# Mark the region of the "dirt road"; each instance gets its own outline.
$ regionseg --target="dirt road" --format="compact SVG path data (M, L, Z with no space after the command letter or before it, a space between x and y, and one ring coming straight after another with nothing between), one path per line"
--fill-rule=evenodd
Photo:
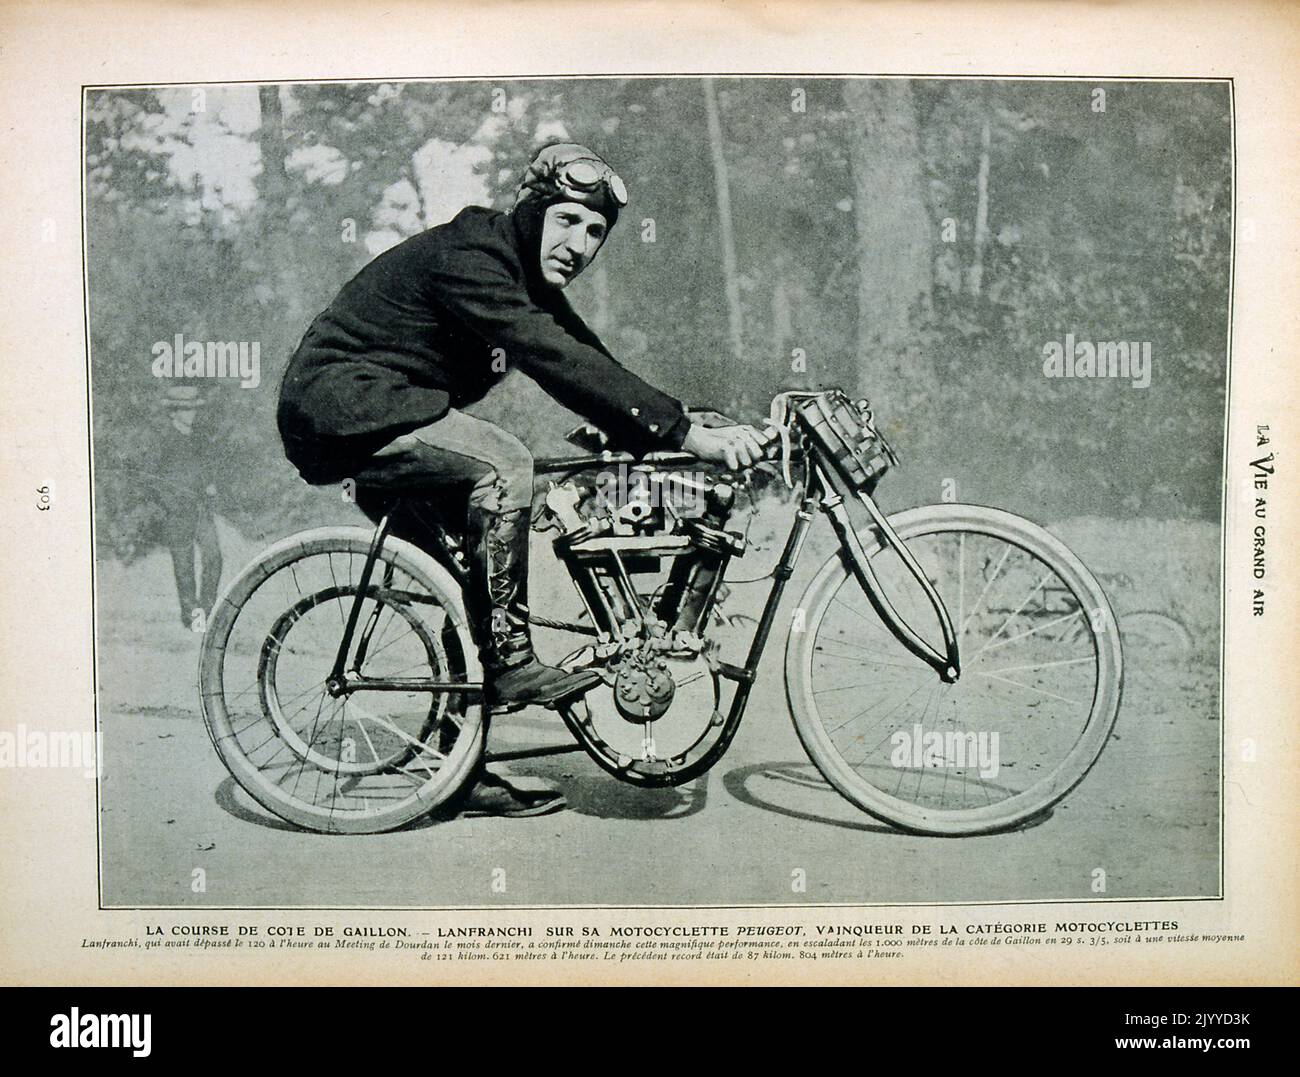
M166 558L154 556L126 569L112 563L101 568L99 654L103 765L101 796L102 894L108 907L415 907L529 905L691 905L972 902L1214 895L1218 890L1219 840L1217 670L1203 651L1158 664L1131 660L1123 708L1111 740L1091 774L1051 815L1014 833L961 839L926 838L901 833L857 811L821 780L802 750L791 725L783 689L780 640L770 647L742 728L727 756L709 774L678 790L644 791L621 785L580 752L509 765L512 773L554 780L569 798L568 811L532 819L456 819L383 835L348 837L305 834L265 813L234 784L208 741L196 702L197 637L177 624ZM499 719L490 744L495 750L568 741L558 717L534 711ZM206 890L194 892L194 869L203 868ZM227 550L232 565L256 547ZM1094 891L1097 867L1105 871L1105 893Z

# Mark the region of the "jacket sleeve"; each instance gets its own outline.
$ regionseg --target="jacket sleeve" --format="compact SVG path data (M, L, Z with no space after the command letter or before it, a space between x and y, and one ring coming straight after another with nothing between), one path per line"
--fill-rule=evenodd
M460 249L437 260L432 283L434 301L486 343L504 350L506 366L522 370L559 402L601 427L614 441L639 451L680 447L691 425L679 401L651 386L600 349L581 339L562 324L562 315L535 304L507 264L486 250Z

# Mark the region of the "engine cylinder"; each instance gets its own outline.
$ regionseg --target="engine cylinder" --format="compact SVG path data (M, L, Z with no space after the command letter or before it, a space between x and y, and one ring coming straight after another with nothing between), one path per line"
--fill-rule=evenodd
M735 489L727 483L716 483L705 491L705 513L697 520L686 521L683 529L693 540L693 550L676 558L656 609L656 615L674 630L698 634L704 626L713 597L735 549L736 539L723 529L734 503Z

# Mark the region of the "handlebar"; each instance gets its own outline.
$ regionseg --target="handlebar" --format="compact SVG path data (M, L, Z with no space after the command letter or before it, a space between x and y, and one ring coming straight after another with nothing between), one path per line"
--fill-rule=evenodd
M629 452L614 450L604 450L600 452L569 457L539 459L535 464L534 470L537 475L566 473L600 467L650 465L665 468L675 468L696 465L707 462L694 454L681 450L652 451L639 457ZM763 458L754 465L778 459L780 455L778 451L782 440L780 430L773 428L761 434L759 439L765 451ZM739 470L749 471L748 467Z
M588 424L571 432L567 439L579 448L590 450L582 455L539 460L534 467L538 475L570 473L599 467L649 465L665 468L679 468L706 463L702 458L682 450L653 451L639 457L629 452L604 449L592 451L604 442L604 435ZM787 486L794 486L791 471L792 444L790 434L793 410L805 401L833 394L842 396L839 390L810 391L792 390L777 394L773 399L764 429L758 426L758 439L764 451L761 460L737 472L746 472L765 463L779 461ZM688 414L702 420L701 425L712 428L729 425L744 425L713 409L686 408Z

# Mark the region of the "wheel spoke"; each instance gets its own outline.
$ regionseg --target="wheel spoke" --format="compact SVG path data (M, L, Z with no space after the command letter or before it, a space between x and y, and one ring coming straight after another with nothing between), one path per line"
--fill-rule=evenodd
M335 572L332 552L328 556L330 575L335 588L338 589L339 587ZM346 620L343 609L343 604L339 603L337 607L339 614L341 627L346 627Z
M991 676L995 674L1020 671L1026 671L1087 663L1092 663L1096 660L1090 655L1082 657L1071 659L1046 662L1029 665L1002 667L998 669L989 671L979 671L981 675Z
M370 720L402 739L413 747L440 762L445 760L446 756L384 719L374 715L369 715Z
M374 744L364 723L352 716L351 720L360 730L370 752L372 761L377 762L381 759L380 755Z
M980 595L970 613L962 623L959 633L959 639L964 637L966 625L976 616L994 582L1000 573L1003 566L1012 551L1013 547L1008 545L991 577L987 581Z
M1032 598L1045 584L1053 573L1049 570L1029 592L1021 603L1003 622L981 649L974 657L978 657L989 645L992 641L1000 636L1002 632L1023 610Z
M1086 705L1084 701L1072 699L1007 678L990 673L980 672L975 676L981 676L1030 691L1037 692L1043 695L1074 705Z
M232 584L228 592L231 611L216 635L205 641L201 673L204 707L217 749L245 789L266 808L291 821L316 830L376 831L389 829L428 811L471 775L484 741L477 709L451 719L448 694L417 690L359 695L332 696L325 689L353 604L363 603L361 625L371 621L366 658L357 670L377 679L410 676L420 681L445 680L458 664L446 654L464 645L464 631L448 621L449 601L417 571L402 564L403 552L386 549L375 567L374 584L359 598L356 583L366 553L351 536L332 546L316 539L269 556ZM240 685L240 691L226 693L222 684Z
M863 655L876 656L872 664L892 666L896 668L907 669L917 669L928 672L930 668L915 661L911 662L898 661L902 656L898 654L889 654L863 647L859 647L842 640L835 640L835 645L850 647ZM862 661L858 656L841 654L828 650L826 644L818 644L814 649L816 654L823 654L828 657L850 661Z
M827 564L801 603L811 614L805 637L788 662L795 722L814 762L840 793L880 818L929 833L977 833L1009 825L1046 807L1075 784L1103 746L1118 703L1118 670L1113 643L1102 635L1073 631L1082 612L1106 604L1098 586L1054 537L1033 525L992 509L933 507L901 534L925 577L951 612L964 650L961 675L942 683L928 666L912 663L892 632L861 612L860 584L837 557ZM924 623L930 604L905 560L893 555L877 534L865 547L881 592L908 625ZM862 620L890 639L863 636ZM1090 758L1074 750L1082 740L1094 748ZM977 523L983 513L994 523L987 531Z
M878 719L877 724L898 709L919 692L927 686L923 684L917 686L893 707ZM831 734L869 713L875 706L880 705L880 701L878 701L831 729L826 731Z
M323 695L317 709L313 722L312 734L307 744L308 751L300 757L300 765L297 778L295 780L294 788L290 795L293 795L297 790L298 784L301 779L303 769L307 763L311 748L315 742L317 725L324 704L325 696Z
M958 545L958 615L957 622L959 626L959 641L964 633L965 617L964 611L965 607L965 532L959 534Z
M1061 623L1075 619L1083 613L1082 608L1056 618L1051 621L1002 640L996 643L990 642L980 649L974 657L978 657L988 651L997 649L1022 639L1027 638ZM1061 642L1058 638L1052 642Z
M844 691L851 689L871 688L878 687L878 679L865 682L860 682L839 686L814 690L813 695L821 695ZM921 675L934 676L933 671L927 668L911 667L898 667L905 673L913 675Z
M895 638L889 630L880 624L878 620L868 616L845 601L837 596L834 601L847 610L875 631L882 634L891 639Z

